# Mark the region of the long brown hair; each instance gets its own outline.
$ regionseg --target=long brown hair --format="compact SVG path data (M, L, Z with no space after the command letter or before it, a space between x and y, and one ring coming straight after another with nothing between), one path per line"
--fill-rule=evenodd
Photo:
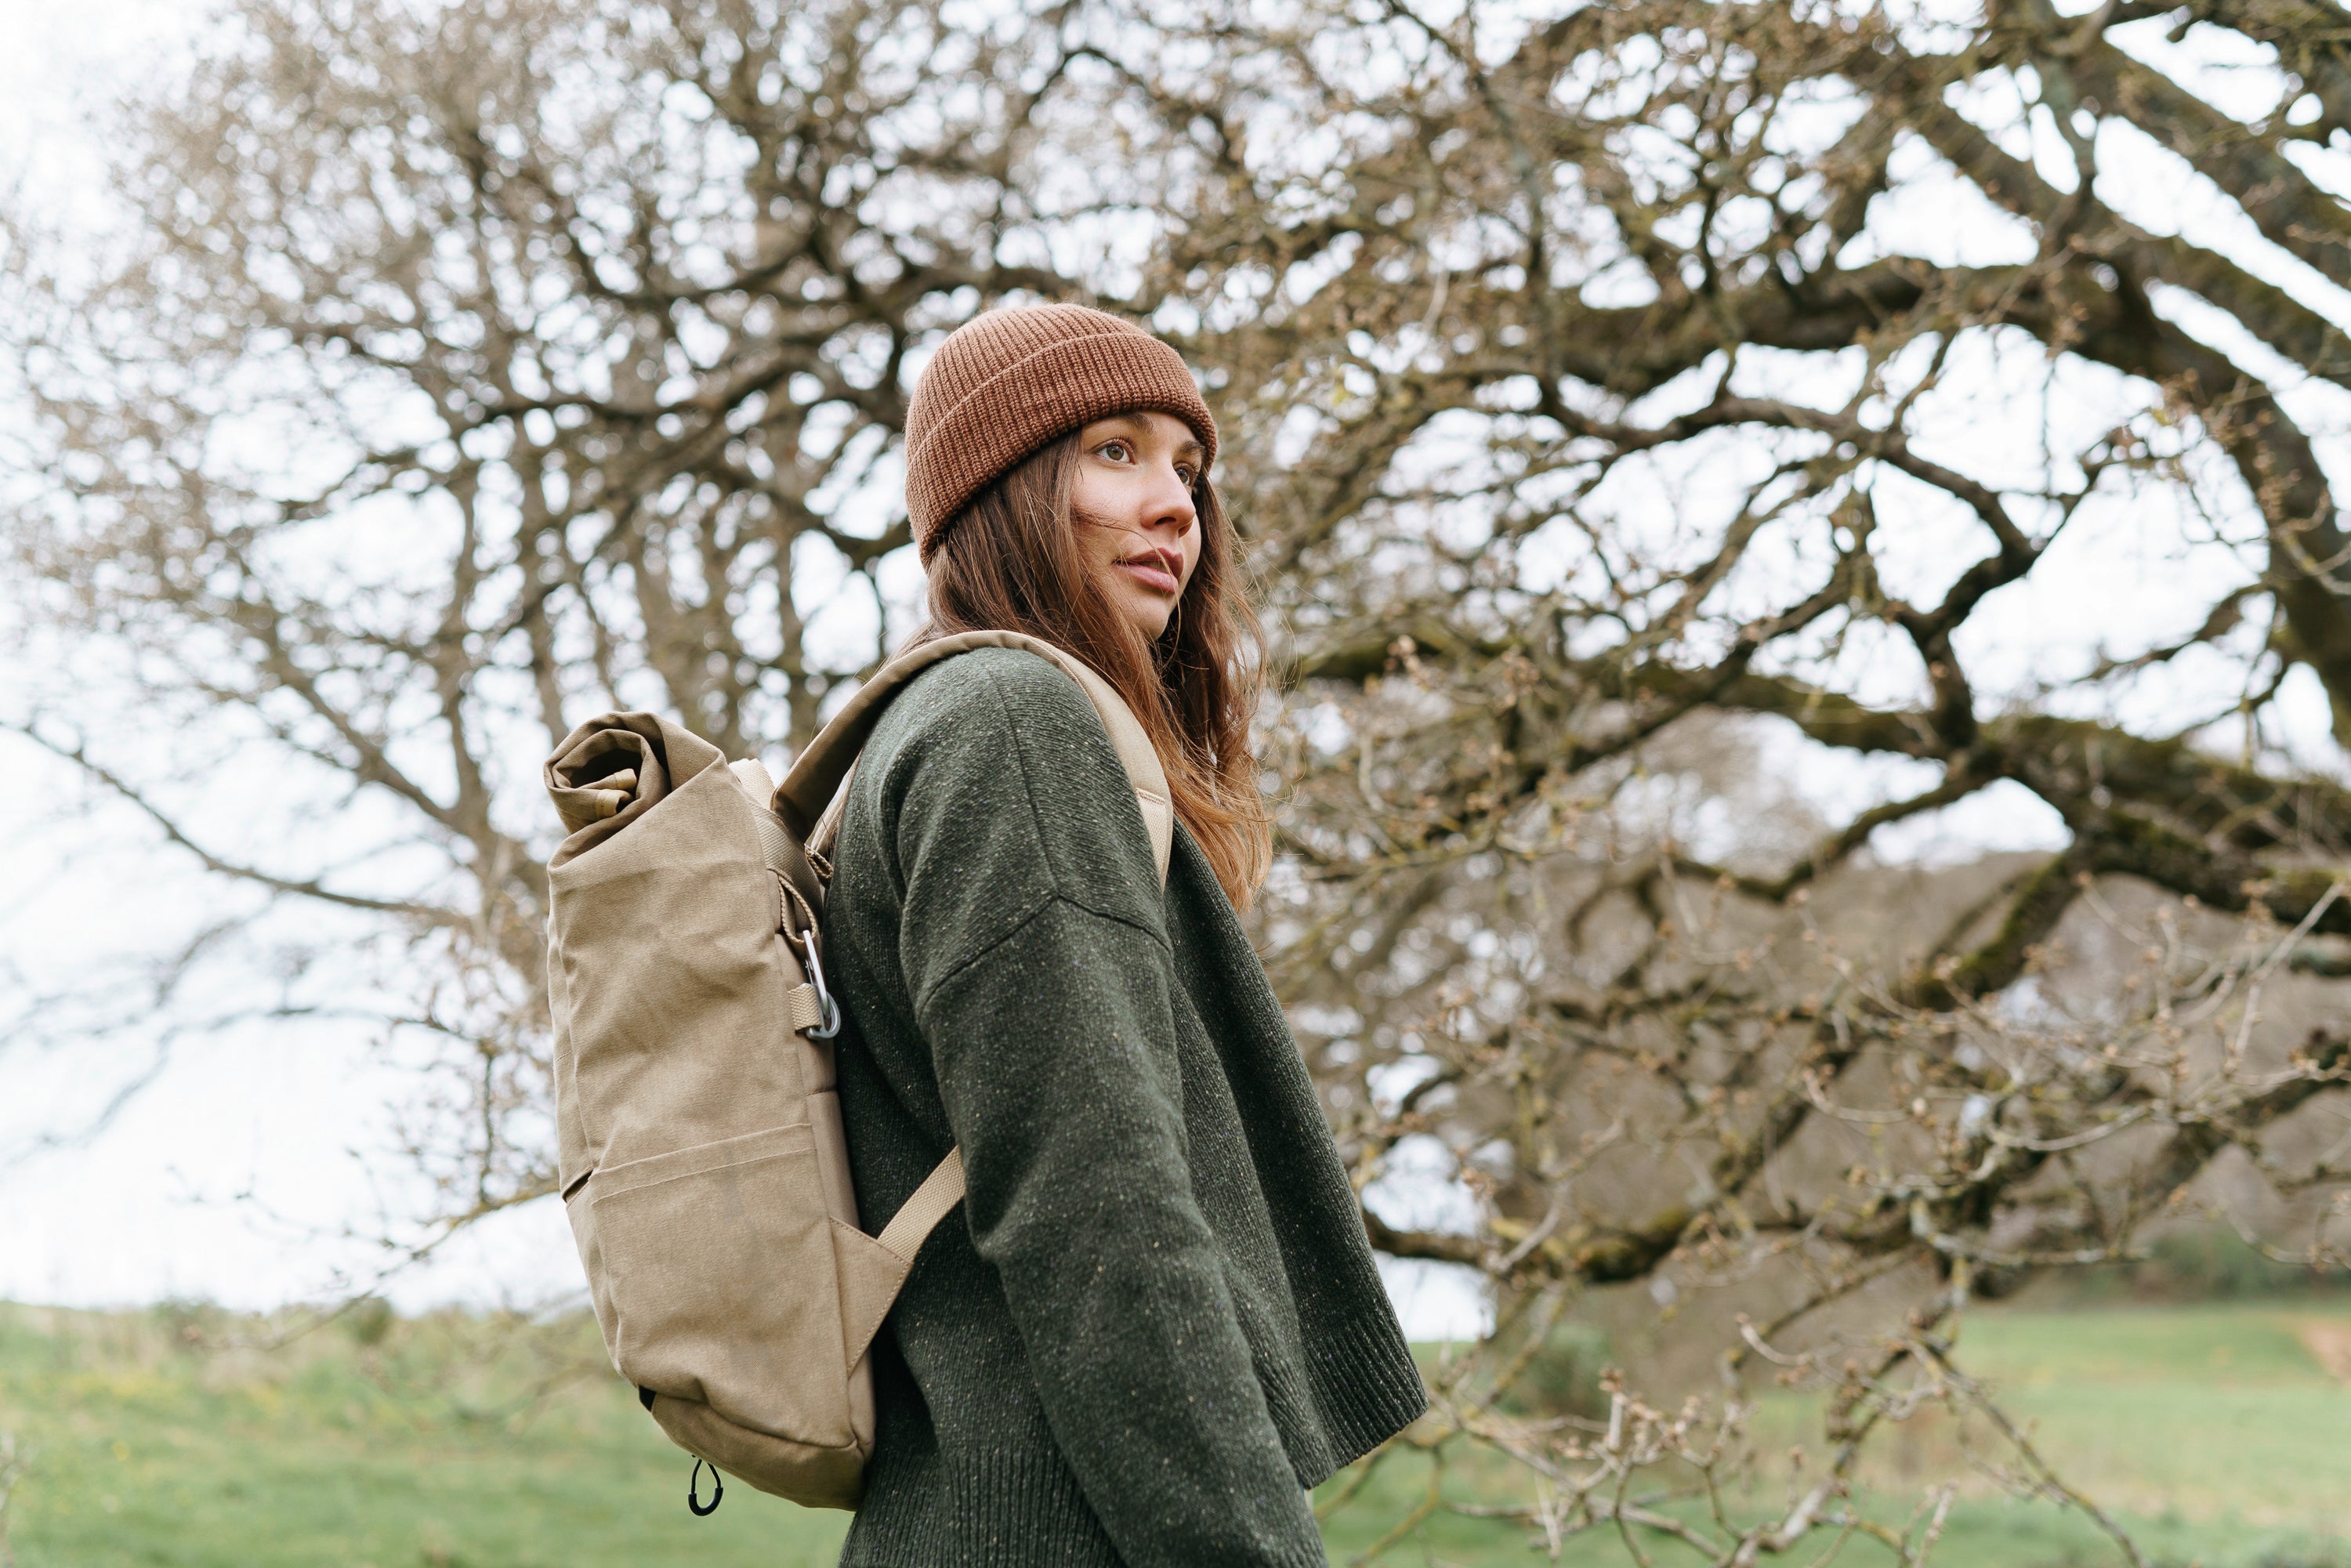
M1232 559L1229 528L1213 485L1203 476L1192 491L1202 540L1197 563L1165 632L1148 641L1113 604L1079 544L1078 528L1095 525L1077 512L1078 433L1048 444L985 488L946 527L929 565L928 619L908 645L969 630L1013 630L1050 642L1086 662L1119 691L1150 735L1168 776L1175 813L1199 845L1233 904L1246 907L1270 868L1270 831L1248 733L1262 678L1259 627Z

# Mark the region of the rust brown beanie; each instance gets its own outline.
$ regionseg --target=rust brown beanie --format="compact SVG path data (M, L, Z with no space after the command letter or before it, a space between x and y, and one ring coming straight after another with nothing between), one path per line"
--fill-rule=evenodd
M948 524L979 490L1052 440L1095 420L1139 409L1167 413L1187 423L1205 447L1203 471L1217 455L1217 428L1179 353L1125 319L1081 306L1051 305L992 309L958 329L942 342L917 381L905 424L906 503L921 559L928 564Z

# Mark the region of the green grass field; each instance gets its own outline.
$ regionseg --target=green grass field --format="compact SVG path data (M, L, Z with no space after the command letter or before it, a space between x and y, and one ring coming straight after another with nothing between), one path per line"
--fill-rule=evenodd
M596 1568L677 1563L775 1568L832 1563L847 1517L803 1511L738 1486L713 1518L694 1520L682 1504L687 1466L611 1377L577 1375L600 1360L591 1327L574 1322L538 1329L454 1317L346 1322L277 1344L258 1321L189 1310L98 1314L0 1306L0 1434L14 1434L21 1458L2 1539L21 1568ZM2351 1391L2325 1366L2351 1372L2351 1311L2273 1300L2261 1304L1980 1313L1966 1331L1971 1369L1999 1382L2053 1462L2126 1520L2152 1563L2249 1568L2351 1565ZM1945 1568L2045 1568L2119 1561L2087 1521L2044 1503L2009 1501L1970 1475L1949 1427L1928 1420L1889 1435L1866 1476L1875 1510L1896 1519L1931 1483L1959 1479L1962 1495L1934 1562ZM1444 1515L1382 1561L1402 1566L1542 1562L1517 1525ZM1425 1492L1426 1460L1403 1454L1327 1530L1333 1562L1347 1562ZM1807 1410L1791 1396L1765 1412L1770 1437L1803 1437ZM1580 1564L1630 1562L1614 1540L1573 1542L1562 1561ZM1469 1497L1494 1485L1493 1472L1474 1468L1447 1480L1448 1495ZM1855 1540L1834 1561L1854 1565L1891 1561L1881 1548ZM1659 1565L1694 1560L1671 1543L1648 1542ZM1784 1561L1814 1563L1823 1541Z

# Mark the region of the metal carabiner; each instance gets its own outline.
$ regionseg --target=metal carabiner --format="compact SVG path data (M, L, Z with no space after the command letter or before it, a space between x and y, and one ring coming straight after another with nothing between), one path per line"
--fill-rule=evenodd
M803 1031L810 1039L830 1040L837 1035L841 1020L840 1009L828 988L818 954L814 930L810 927L800 934L800 953L819 1001L821 1025Z

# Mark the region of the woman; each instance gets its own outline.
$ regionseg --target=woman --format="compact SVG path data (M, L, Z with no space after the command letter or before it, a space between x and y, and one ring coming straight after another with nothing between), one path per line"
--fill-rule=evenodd
M1053 1564L1320 1566L1325 1560L1303 1490L1392 1434L1424 1409L1425 1393L1375 1271L1352 1193L1293 1040L1236 915L1266 874L1270 841L1247 736L1256 674L1225 521L1208 478L1217 432L1179 356L1131 324L1092 310L1061 306L989 312L946 339L919 382L907 421L907 505L930 581L928 638L974 629L1016 630L1060 644L1106 675L1149 730L1166 767L1180 829L1163 892L1134 794L1091 704L1070 677L1034 653L986 648L925 671L891 706L860 758L835 847L826 943L848 1018L838 1044L840 1093L863 1223L877 1232L951 1145L962 1146L965 1207L932 1233L875 1344L878 1443L841 1562L886 1568Z

